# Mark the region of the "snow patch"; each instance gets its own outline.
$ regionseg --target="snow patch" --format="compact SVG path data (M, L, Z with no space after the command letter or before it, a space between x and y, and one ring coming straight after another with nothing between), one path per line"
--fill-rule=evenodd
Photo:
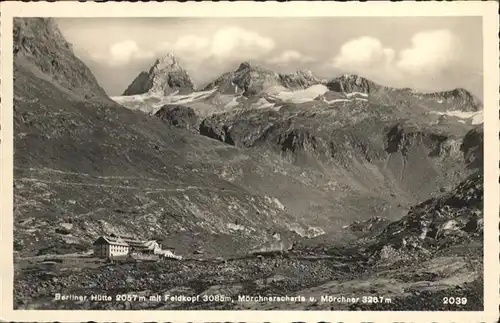
M152 93L148 93L126 96L117 96L111 97L111 99L129 109L142 111L146 113L155 113L160 108L166 104L186 104L206 98L215 92L217 88L207 91L202 91L179 95L178 91L172 93L166 96L160 96Z
M226 225L229 230L234 231L244 231L245 229L245 227L241 225L238 224L228 223Z
M359 96L368 97L368 94L367 93L359 92L349 92L351 93L344 92L345 96L349 98L356 95Z
M439 115L443 115L464 119L470 120L473 125L475 125L483 123L483 111L472 112L456 111L452 111L442 112L434 111L430 113Z
M256 109L261 109L272 108L276 105L275 104L270 102L264 98L260 98L257 102L251 105L251 108Z
M233 97L230 102L226 103L224 107L226 109L230 109L235 107L239 105L239 102L237 101L237 97Z
M352 100L348 99L337 99L329 100L323 99L323 101L329 104L337 102L352 102Z
M296 103L303 103L307 102L312 101L319 96L322 95L328 91L328 89L325 85L317 84L305 89L294 91L281 91L272 96L277 99L287 102Z
M307 236L312 238L322 235L326 234L325 233L325 232L322 228L318 227L309 227L307 230Z
M280 209L280 210L285 211L285 207L277 198L273 198L268 196L265 196L266 201L270 204L273 204Z

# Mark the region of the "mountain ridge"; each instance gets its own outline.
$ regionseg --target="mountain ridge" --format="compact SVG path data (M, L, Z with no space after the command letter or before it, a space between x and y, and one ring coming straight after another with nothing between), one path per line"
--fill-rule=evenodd
M311 70L299 70L289 73L280 73L248 61L242 61L235 70L223 73L203 87L202 91L216 90L222 94L242 95L247 97L260 94L269 90L273 93L282 90L293 90L304 89L316 85L324 85L331 91L350 95L368 95L378 92L400 92L415 97L420 97L445 101L455 105L468 106L464 111L478 111L482 109L482 103L480 99L464 88L456 88L447 90L428 92L417 91L407 88L397 88L381 85L362 76L348 73L326 79L318 78ZM162 59L175 60L177 68L187 74L187 81L183 79L184 76L169 78L167 72L167 78L172 81L184 86L176 87L183 89L184 93L197 90L194 83L187 72L177 62L174 55L170 53ZM162 58L158 58L148 72L141 72L126 90L124 95L131 95L147 93L147 90L131 90L135 87L134 83L144 83L146 78L151 78L151 72ZM152 91L158 94L162 91Z

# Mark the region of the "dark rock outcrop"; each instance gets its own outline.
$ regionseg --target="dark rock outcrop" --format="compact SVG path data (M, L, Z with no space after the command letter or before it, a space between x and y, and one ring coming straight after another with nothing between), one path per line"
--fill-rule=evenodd
M357 75L347 74L335 78L327 82L326 85L331 91L340 92L345 92L349 93L353 92L368 93L375 91L381 87L376 84L364 78Z
M195 112L192 108L179 105L163 105L155 114L155 116L169 124L170 124L179 128L182 128L190 130L197 129L199 121L198 117Z
M464 157L470 169L477 170L481 171L483 169L484 155L484 150L483 146L484 142L484 131L483 127L476 127L470 130L466 135L460 147L460 149L464 155Z
M379 233L378 230L382 231L390 222L389 220L378 216L376 216L367 220L359 221L361 220L355 221L349 225L349 229L354 232L368 233L372 233L374 232Z
M308 70L300 70L293 73L285 74L280 74L281 84L286 88L291 90L305 88L309 87L313 85L320 84L324 83L325 81L315 76L312 71Z

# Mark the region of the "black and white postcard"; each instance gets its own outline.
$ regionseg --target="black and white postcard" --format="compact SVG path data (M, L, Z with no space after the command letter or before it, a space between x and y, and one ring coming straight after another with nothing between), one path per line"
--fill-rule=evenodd
M77 3L11 3L2 3L2 108L1 112L2 186L2 318L11 321L128 321L135 320L242 321L298 320L303 321L425 321L494 321L498 319L499 99L498 2L360 3Z

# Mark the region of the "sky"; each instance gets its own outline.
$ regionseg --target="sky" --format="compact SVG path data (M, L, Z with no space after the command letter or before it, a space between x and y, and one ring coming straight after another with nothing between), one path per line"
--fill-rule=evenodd
M57 22L62 33L73 46L75 53L92 71L100 84L111 96L120 95L140 72L149 69L156 59L172 52L200 87L228 71L236 69L242 61L246 61L284 73L305 69L313 71L317 76L328 79L346 73L358 74L382 85L397 87L408 87L427 92L463 87L482 99L483 81L482 18L461 16L457 17L349 17L271 18L188 18L180 17L158 18L59 18Z

